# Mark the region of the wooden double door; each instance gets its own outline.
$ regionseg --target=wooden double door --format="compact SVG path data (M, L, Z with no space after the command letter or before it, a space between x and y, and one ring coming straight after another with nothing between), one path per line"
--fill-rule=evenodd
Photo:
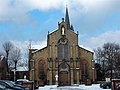
M68 71L62 71L60 72L59 73L59 85L62 86L70 85L70 76Z

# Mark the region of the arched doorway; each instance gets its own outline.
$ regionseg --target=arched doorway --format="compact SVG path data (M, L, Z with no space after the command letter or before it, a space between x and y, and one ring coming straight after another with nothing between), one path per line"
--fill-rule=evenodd
M70 74L69 65L66 63L62 63L59 65L59 69L58 76L59 74L58 80L58 84L61 86L70 85Z

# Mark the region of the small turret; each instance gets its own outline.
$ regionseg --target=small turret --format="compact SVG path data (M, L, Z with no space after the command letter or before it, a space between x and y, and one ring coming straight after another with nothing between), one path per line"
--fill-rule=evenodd
M71 26L71 30L75 31L74 30L74 28L72 24Z

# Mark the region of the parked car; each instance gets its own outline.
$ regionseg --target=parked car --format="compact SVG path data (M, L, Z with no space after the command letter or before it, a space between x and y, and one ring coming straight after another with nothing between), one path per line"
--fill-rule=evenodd
M25 90L30 90L30 88L19 84L15 84L15 82L9 81L7 81L8 83L13 84L13 85L24 89Z
M25 86L29 86L29 88L31 88L38 89L39 87L35 85L36 84L32 81L27 80L29 79L19 79L14 83Z
M100 84L100 87L104 89L110 89L112 85L113 84L109 81L110 82L104 82Z
M0 90L5 90L6 88L6 87L0 84Z
M14 83L21 85L23 85L23 82L28 82L30 80L24 79L19 79Z
M11 81L1 80L0 81L0 85L1 85L10 90L24 90L24 88L18 86L11 83L9 82Z

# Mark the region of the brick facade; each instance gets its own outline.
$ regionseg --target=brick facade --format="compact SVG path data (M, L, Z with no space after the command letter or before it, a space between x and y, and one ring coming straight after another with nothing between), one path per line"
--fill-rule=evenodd
M47 45L45 48L32 52L31 56L32 56L29 61L30 69L30 78L31 80L35 80L36 84L40 84L38 85L45 84L54 84L58 83L60 85L67 85L78 84L82 83L87 79L91 79L89 80L94 81L94 63L92 62L93 58L93 52L84 48L78 45L78 33L75 33L73 26L70 27L69 17L68 15L68 11L66 8L66 14L65 21L62 17L62 22L60 23L58 23L58 29L55 31L51 33L48 33L47 40ZM58 81L56 77L54 76L58 75ZM44 77L42 76L43 74L44 76Z

